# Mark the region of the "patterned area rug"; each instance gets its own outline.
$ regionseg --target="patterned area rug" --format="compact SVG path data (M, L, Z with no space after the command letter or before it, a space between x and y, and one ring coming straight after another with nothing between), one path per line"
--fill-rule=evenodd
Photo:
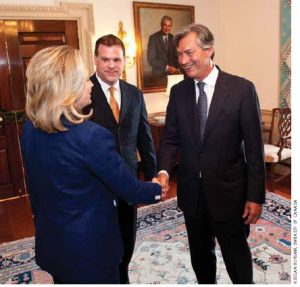
M130 283L173 284L192 284L197 282L191 266L186 232L182 213L177 207L176 199L172 199L162 203L138 209L138 232L135 252L130 267ZM290 269L291 240L290 238L291 220L290 202L276 195L268 193L266 204L264 205L262 217L257 224L253 226L249 238L249 243L252 249L254 270L254 279L257 284L291 284ZM34 260L34 238L28 238L0 245L0 284L7 283L52 283L51 276L39 269ZM218 261L218 284L224 284L231 282L227 274L219 247L217 251Z
M134 255L130 267L130 282L135 283L168 284L192 284L197 282L191 265L186 231L182 212L178 209L176 200L170 200L161 204L139 209L138 214L140 219L138 222L138 238ZM274 194L268 193L266 203L263 208L263 212L262 217L259 222L251 227L251 233L249 237L249 242L253 255L254 275L254 279L257 284L289 284L291 281L290 274L291 270L290 266L291 242L290 234L291 224L291 219L290 202ZM218 265L217 270L217 278L218 284L224 284L231 283L226 270L219 247L217 249Z

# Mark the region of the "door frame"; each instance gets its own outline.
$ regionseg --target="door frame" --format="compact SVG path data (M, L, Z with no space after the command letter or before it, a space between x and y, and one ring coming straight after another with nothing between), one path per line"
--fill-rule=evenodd
M7 19L20 20L77 20L79 43L79 49L86 64L89 74L94 73L94 67L92 45L92 37L95 33L94 20L93 5L88 3L79 3L65 2L61 1L58 6L49 6L27 5L6 5L1 4L0 9L0 19L7 20Z

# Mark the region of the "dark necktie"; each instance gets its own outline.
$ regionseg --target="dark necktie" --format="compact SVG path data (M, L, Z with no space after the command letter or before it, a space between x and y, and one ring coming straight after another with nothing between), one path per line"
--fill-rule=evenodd
M207 108L208 110L207 103L207 97L205 93L204 88L205 83L203 82L198 82L197 85L199 88L199 95L198 102L197 104L199 113L200 129L201 141L203 138L203 136L205 129L207 118Z
M168 46L168 36L163 36L164 44L164 45L167 50Z

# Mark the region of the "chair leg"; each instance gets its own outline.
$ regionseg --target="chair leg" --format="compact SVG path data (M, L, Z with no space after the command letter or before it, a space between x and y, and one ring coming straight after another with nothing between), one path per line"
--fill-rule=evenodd
M275 182L275 164L271 163L270 166L270 191L273 192L274 192Z

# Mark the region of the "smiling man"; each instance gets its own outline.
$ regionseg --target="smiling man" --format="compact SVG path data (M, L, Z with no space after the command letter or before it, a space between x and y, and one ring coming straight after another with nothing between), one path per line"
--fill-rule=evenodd
M147 52L147 57L148 63L152 69L152 76L154 81L158 81L165 82L164 84L166 84L168 74L175 74L179 73L176 51L173 39L173 35L171 34L172 22L172 18L166 15L161 18L161 30L149 36Z
M178 206L183 210L188 236L192 265L199 284L216 284L216 269L215 238L219 242L226 268L233 283L238 284L251 284L253 280L251 253L247 241L247 236L249 232L249 225L257 222L261 212L261 206L265 199L265 173L260 112L257 94L253 83L243 78L226 73L214 64L212 60L214 55L214 36L206 26L197 24L192 24L173 37L177 48L178 61L188 78L174 86L171 90L167 111L165 128L158 155L158 177L164 189L168 188L169 174L176 160L177 149L181 150L178 171Z
M94 110L91 120L111 131L116 141L118 150L132 174L137 175L138 164L137 149L141 157L141 163L143 168L145 180L150 180L156 175L156 159L151 132L147 117L147 113L142 92L134 86L120 79L125 65L125 48L123 42L116 36L110 34L102 37L96 41L94 55L94 60L96 68L96 72L90 79L94 85L92 89L92 104L84 111L88 113L91 108ZM124 251L124 255L120 264L120 283L129 283L128 272L128 266L133 253L136 235L136 206L119 199L117 208L118 210L119 224L123 242Z

